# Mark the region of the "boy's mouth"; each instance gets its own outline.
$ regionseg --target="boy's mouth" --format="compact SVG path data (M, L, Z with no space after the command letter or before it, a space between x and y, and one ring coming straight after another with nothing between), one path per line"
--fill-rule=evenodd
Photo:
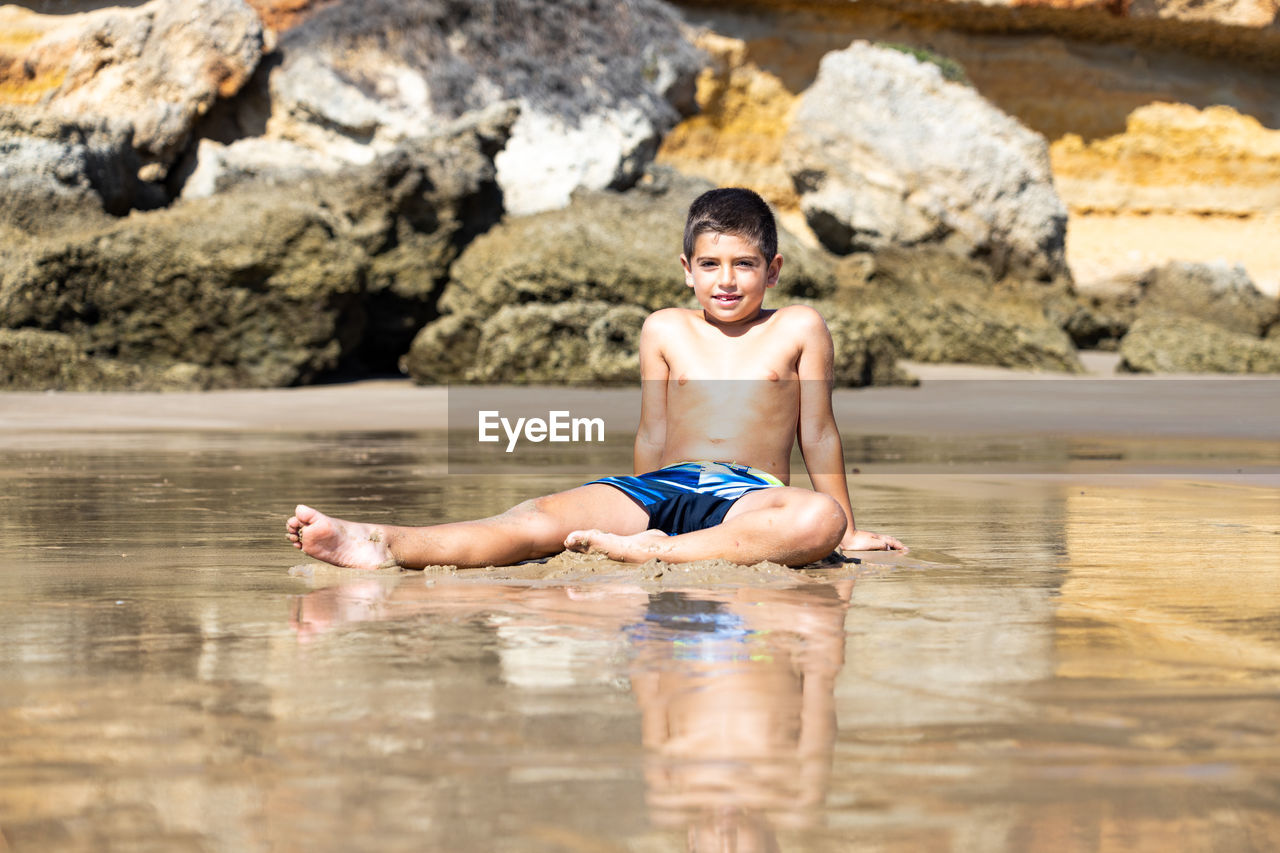
M741 294L733 293L735 294L716 294L712 297L715 302L727 306L735 304L740 301L742 297Z

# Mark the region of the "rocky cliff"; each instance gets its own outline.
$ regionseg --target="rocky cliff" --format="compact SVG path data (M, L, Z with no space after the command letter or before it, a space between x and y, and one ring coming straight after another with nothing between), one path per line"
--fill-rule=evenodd
M769 195L794 227L804 228L800 197L770 166L782 149L758 141L784 137L796 120L796 105L821 79L821 64L855 40L896 48L932 63L949 79L969 84L982 99L1048 142L1053 185L1067 210L1065 262L1081 295L1081 307L1065 325L1082 345L1117 346L1133 313L1116 302L1142 298L1144 283L1168 263L1203 264L1224 272L1223 287L1241 273L1267 297L1280 295L1280 181L1275 154L1280 127L1280 5L1271 0L1226 0L1217 3L1018 0L985 2L848 0L760 0L737 5L681 0L686 18L714 35L703 39L718 61L702 72L697 91L702 114L684 122L665 138L659 160L721 182L739 175ZM860 112L860 99L851 97L848 112ZM744 95L768 90L768 101Z
M1192 354L1182 369L1266 370L1275 340L1280 241L1239 237L1277 224L1280 34L1275 3L1095 2L759 2L750 4L520 0L153 0L120 4L52 0L0 7L0 386L77 388L278 385L401 367L420 381L628 381L634 374L634 335L646 310L683 298L674 259L682 210L704 181L752 185L774 202L786 231L786 300L814 301L830 317L843 383L903 382L896 356L1077 371L1074 345L1119 347L1130 370L1170 370L1163 344ZM1112 245L1158 220L1150 243ZM1250 305L1247 329L1218 307ZM1186 316L1217 330L1196 335Z

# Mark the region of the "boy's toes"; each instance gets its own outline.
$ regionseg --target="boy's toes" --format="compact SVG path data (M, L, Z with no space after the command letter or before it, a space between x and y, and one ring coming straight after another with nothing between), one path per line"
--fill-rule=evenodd
M566 538L563 546L568 550L579 552L584 552L590 548L590 534L594 531L581 530L570 532Z

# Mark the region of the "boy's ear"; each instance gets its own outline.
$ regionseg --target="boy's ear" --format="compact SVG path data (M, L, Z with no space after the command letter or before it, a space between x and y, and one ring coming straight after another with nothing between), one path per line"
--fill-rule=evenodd
M685 274L685 281L687 287L694 287L693 275L691 265L687 257L683 254L680 254L680 261Z
M773 287L778 283L781 269L783 264L783 256L777 253L769 265L766 281L766 287Z

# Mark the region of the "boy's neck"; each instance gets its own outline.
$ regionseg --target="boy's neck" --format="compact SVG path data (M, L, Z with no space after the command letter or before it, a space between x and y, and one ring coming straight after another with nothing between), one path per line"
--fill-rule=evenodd
M741 334L768 318L772 314L774 309L765 309L761 307L749 318L744 318L727 323L713 318L705 309L701 310L702 318L707 324L728 335L734 335Z

